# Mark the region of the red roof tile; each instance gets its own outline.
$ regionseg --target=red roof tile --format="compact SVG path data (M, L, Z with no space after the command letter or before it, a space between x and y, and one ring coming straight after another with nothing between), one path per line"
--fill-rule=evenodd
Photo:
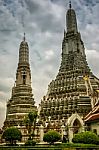
M93 121L98 120L99 120L99 104L95 106L92 110L85 118L85 122Z

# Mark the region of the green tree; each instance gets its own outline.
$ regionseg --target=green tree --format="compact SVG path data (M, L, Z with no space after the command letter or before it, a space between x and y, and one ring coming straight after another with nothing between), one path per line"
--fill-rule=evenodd
M18 128L12 127L10 127L6 129L3 133L2 138L6 140L5 141L10 143L11 145L16 144L16 141L21 141L22 136L21 132Z
M48 131L48 132L44 134L43 140L46 142L51 143L49 144L54 144L54 142L56 142L60 140L61 138L61 136L57 131L52 130Z
M99 137L94 133L90 131L86 131L86 132L79 133L74 135L73 139L71 140L75 143L79 143L90 144L99 144Z
M37 111L32 111L34 112L30 112L25 118L25 121L26 127L28 131L29 137L29 139L32 139L33 138L35 129L37 116ZM33 130L32 128L33 126Z

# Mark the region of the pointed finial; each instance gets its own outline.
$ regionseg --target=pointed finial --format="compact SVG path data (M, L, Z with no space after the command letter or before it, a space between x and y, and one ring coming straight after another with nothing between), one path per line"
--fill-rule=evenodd
M25 41L25 34L24 32L24 36L23 40Z
M71 1L69 1L69 8L71 9L72 8Z

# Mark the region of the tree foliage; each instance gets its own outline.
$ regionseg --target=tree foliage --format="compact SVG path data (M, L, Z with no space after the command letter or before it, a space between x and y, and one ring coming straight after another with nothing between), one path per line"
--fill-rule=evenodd
M94 133L90 131L86 131L86 132L79 133L74 135L73 139L71 140L75 143L79 143L90 144L99 144L99 137Z
M5 141L10 143L11 145L16 144L16 141L21 141L22 136L21 132L18 128L12 127L10 127L6 129L3 133L2 138L6 140Z
M37 111L32 111L34 112L28 112L30 113L26 116L24 122L25 120L25 124L28 131L29 137L29 139L33 138L36 124L37 115ZM33 126L33 131L32 129Z
M52 130L48 131L48 132L44 134L43 140L46 142L51 143L49 144L54 144L54 142L56 142L60 140L61 138L61 136L57 131Z

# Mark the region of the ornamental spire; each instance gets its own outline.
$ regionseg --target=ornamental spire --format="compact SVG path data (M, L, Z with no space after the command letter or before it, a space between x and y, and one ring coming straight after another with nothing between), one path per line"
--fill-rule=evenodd
M71 9L72 8L71 1L69 1L69 8Z
M68 32L74 32L74 33L78 32L77 28L77 24L76 15L74 9L72 9L71 0L69 3L69 8L66 15L67 31Z
M26 38L25 37L25 31L24 34L23 40L24 42Z
M24 34L23 39L20 45L19 52L19 63L24 64L25 63L29 63L29 49L27 41L26 43L25 32Z

